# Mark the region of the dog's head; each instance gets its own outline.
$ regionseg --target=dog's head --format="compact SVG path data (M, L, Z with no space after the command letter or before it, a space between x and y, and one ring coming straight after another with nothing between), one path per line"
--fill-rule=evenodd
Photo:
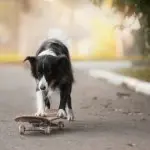
M24 61L29 61L30 65L31 72L33 76L37 81L38 83L38 87L40 90L44 90L47 91L50 84L54 81L59 80L64 76L66 71L66 67L68 66L68 61L67 57L63 55L55 57L56 56L45 55L47 56L40 56L36 57L32 56L27 56Z

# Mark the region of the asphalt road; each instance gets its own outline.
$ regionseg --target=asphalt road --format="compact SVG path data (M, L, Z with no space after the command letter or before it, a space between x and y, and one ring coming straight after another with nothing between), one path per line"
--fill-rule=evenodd
M0 81L1 79L0 94L1 98L0 103L0 150L49 150L47 149L56 150L130 150L149 150L150 144L150 101L149 97L137 94L122 87L116 87L103 81L94 79L89 76L84 72L75 69L75 74L76 82L73 89L72 96L73 106L75 114L76 120L71 123L65 121L65 131L54 130L49 137L39 132L29 133L24 136L20 136L18 132L18 126L14 120L15 116L22 114L30 114L35 112L35 96L34 82L27 71L20 66L0 66ZM53 94L53 107L57 106L59 100L58 93Z

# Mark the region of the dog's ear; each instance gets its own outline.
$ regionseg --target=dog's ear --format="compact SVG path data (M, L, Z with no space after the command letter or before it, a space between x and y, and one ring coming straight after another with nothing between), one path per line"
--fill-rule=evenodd
M30 65L29 66L31 67L29 67L31 70L33 76L36 77L36 58L33 56L27 56L24 60L23 62L29 61ZM26 64L27 69L28 67L28 65Z
M35 67L36 62L36 58L33 56L27 56L24 60L23 62L29 61L31 68L34 67ZM27 63L26 65L28 66Z
M29 61L31 65L35 63L36 63L36 58L33 56L27 56L24 60L24 62Z

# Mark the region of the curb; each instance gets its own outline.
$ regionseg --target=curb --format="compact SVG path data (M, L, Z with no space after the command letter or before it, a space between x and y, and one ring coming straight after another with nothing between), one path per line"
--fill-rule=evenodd
M148 82L142 81L135 78L124 76L116 73L103 70L90 70L89 73L91 76L97 79L103 79L112 84L120 86L118 85L125 85L130 89L135 91L136 92L141 93L146 95L150 95L150 83Z

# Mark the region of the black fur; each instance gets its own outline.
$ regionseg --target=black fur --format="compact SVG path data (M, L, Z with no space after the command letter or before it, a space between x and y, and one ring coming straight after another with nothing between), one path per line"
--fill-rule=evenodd
M30 62L31 66L31 71L32 75L36 80L37 81L38 80L44 75L48 84L49 87L54 90L57 88L60 90L60 102L59 109L61 109L65 110L66 106L67 103L68 107L68 108L72 109L71 98L72 85L74 81L74 78L72 69L71 62L68 49L61 41L54 39L49 39L45 41L44 41L38 50L35 56L28 56L24 61L28 60ZM52 51L56 54L56 56L48 55L38 56L39 54L48 49ZM48 99L47 99L45 95L45 105L49 108L50 108L50 104ZM37 90L39 90L38 87L37 85ZM44 64L44 68L43 66Z

